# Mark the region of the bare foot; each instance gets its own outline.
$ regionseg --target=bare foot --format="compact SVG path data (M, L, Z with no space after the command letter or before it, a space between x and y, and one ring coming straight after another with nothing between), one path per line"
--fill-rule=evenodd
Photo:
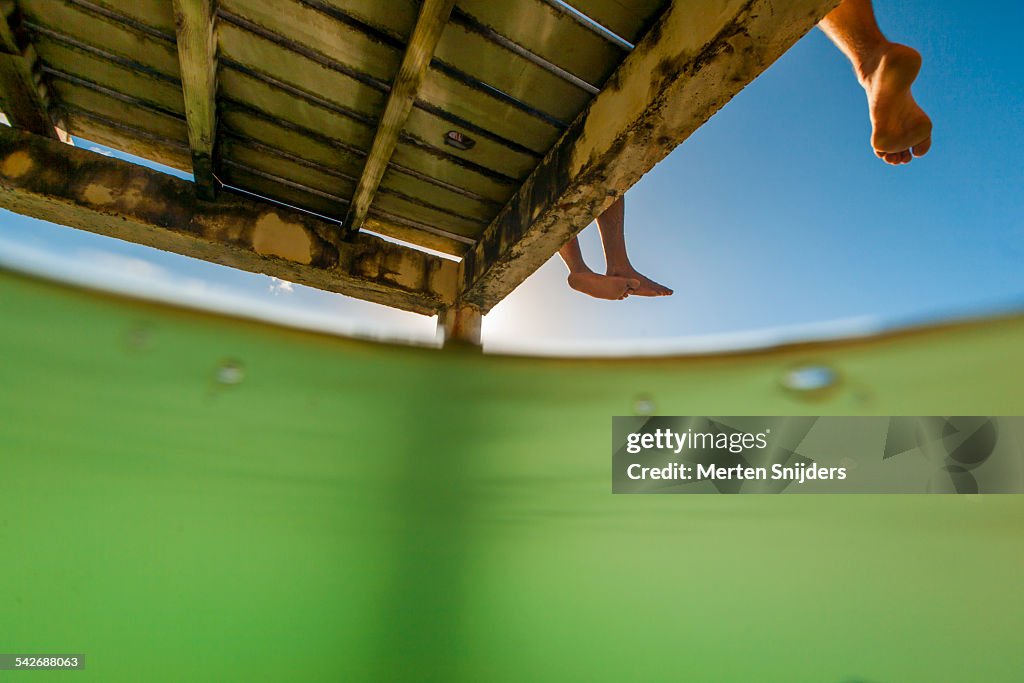
M891 43L886 48L874 69L861 78L867 94L873 131L871 143L877 155L888 163L895 165L909 163L914 156L923 156L931 146L932 122L912 97L911 86L918 74L921 64L921 56L916 50L904 45Z
M641 285L639 280L630 278L604 275L591 272L579 272L568 275L568 284L574 289L580 292L596 298L615 300L620 300L625 298Z
M608 275L614 277L622 277L638 281L639 284L629 292L632 295L652 297L663 296L668 296L674 293L672 290L650 279L633 269L618 271L609 271Z

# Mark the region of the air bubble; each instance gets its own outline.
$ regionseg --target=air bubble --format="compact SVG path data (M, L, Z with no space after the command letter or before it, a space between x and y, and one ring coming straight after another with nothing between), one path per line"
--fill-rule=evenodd
M646 416L653 415L656 411L656 406L652 398L648 395L644 394L640 394L634 398L633 405L634 414L641 416Z
M781 383L784 388L791 391L803 394L817 393L835 387L839 381L839 375L837 371L827 365L814 364L800 366L790 369L783 375Z
M215 377L218 383L224 385L237 385L243 381L245 374L240 362L235 360L226 360L218 367Z

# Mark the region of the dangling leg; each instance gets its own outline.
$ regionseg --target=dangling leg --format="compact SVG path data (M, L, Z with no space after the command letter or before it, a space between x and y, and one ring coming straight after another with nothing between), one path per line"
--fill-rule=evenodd
M866 91L873 130L871 142L876 154L890 164L910 163L913 156L923 156L930 148L932 127L930 119L911 96L911 86L918 74L921 64L920 54L910 47L888 41L877 26L871 0L846 0L826 16L819 25L826 34L851 61L860 82Z
M665 296L673 294L672 290L640 274L631 264L627 254L624 235L624 197L621 197L611 204L598 219L598 223L606 260L606 271L608 276L628 278L640 282L629 294L643 296Z
M584 261L579 243L577 238L574 238L560 249L559 253L569 270L568 283L572 288L582 293L598 298L615 300L624 299L630 293L632 289L640 285L638 280L619 277L611 277L593 272Z

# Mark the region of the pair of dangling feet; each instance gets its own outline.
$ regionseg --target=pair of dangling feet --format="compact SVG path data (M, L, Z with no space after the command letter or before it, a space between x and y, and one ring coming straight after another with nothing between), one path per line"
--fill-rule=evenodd
M631 296L642 296L651 297L672 295L673 291L641 274L634 269L630 268L617 271L611 271L603 275L589 270L571 273L568 278L568 284L575 290L593 297L612 300L620 300Z

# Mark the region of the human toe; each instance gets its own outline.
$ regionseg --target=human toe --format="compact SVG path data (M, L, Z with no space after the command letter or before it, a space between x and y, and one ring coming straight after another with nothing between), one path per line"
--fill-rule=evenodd
M919 157L924 156L930 149L932 141L930 136L925 139L914 146L912 151L914 156Z

